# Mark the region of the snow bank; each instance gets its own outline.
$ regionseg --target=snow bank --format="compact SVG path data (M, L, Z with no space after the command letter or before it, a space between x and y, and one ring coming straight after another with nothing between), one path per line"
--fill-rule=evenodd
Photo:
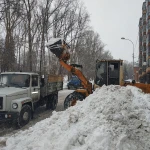
M3 150L13 150L11 149L20 150L85 150L150 150L150 95L144 94L137 88L129 86L125 87L110 85L112 86L104 86L100 89L98 89L92 94L88 97L82 102L78 102L76 106L70 108L65 111L61 112L54 112L52 117L44 120L38 123L32 127L28 130L22 131L12 136L7 138L6 143L6 147L3 148Z

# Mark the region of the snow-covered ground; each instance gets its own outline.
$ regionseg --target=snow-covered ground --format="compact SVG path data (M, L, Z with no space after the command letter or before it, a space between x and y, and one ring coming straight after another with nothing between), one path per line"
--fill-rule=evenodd
M104 86L100 89L97 89L94 93L89 96L83 101L76 104L76 106L70 108L65 111L57 112L53 112L53 115L51 117L39 122L32 127L25 131L21 131L10 137L0 137L0 143L6 143L6 147L0 148L3 150L150 150L150 94L144 94L137 88L129 86L125 87L111 85L109 86Z

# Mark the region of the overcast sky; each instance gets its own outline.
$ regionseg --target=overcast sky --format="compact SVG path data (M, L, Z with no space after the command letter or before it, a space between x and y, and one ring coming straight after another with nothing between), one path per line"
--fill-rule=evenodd
M131 42L129 41L121 40L121 37L124 37L133 41L135 48L134 52L135 54L135 61L139 60L138 59L138 34L139 30L138 28L139 20L142 15L142 5L144 1L145 0L82 0L84 3L90 15L91 19L91 26L93 27L94 31L98 32L100 35L101 39L106 45L105 49L110 51L114 58L115 59L120 59L127 60L132 62L133 60L132 53L133 55L133 47Z

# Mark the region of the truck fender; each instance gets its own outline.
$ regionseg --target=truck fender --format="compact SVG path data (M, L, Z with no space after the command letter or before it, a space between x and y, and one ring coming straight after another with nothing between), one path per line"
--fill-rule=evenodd
M26 97L24 98L16 99L11 102L11 111L20 112L22 108L23 105L27 103L31 103L32 107L32 111L33 109L32 99L30 97ZM17 107L15 108L13 108L13 105Z

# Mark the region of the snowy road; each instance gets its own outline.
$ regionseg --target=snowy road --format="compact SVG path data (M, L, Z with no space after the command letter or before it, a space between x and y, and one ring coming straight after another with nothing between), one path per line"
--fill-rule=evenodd
M10 127L6 127L4 124L0 124L0 136L5 136L7 134L13 134L19 131L19 130L23 130L27 129L32 126L38 122L51 116L52 115L52 111L50 110L45 110L45 106L41 107L40 107L35 111L34 116L34 118L28 123L30 124L28 124L22 128L18 130L14 130L14 129ZM65 89L61 91L59 91L58 103L56 111L62 111L64 110L63 105L65 99L68 94L73 92L73 90L69 90Z

